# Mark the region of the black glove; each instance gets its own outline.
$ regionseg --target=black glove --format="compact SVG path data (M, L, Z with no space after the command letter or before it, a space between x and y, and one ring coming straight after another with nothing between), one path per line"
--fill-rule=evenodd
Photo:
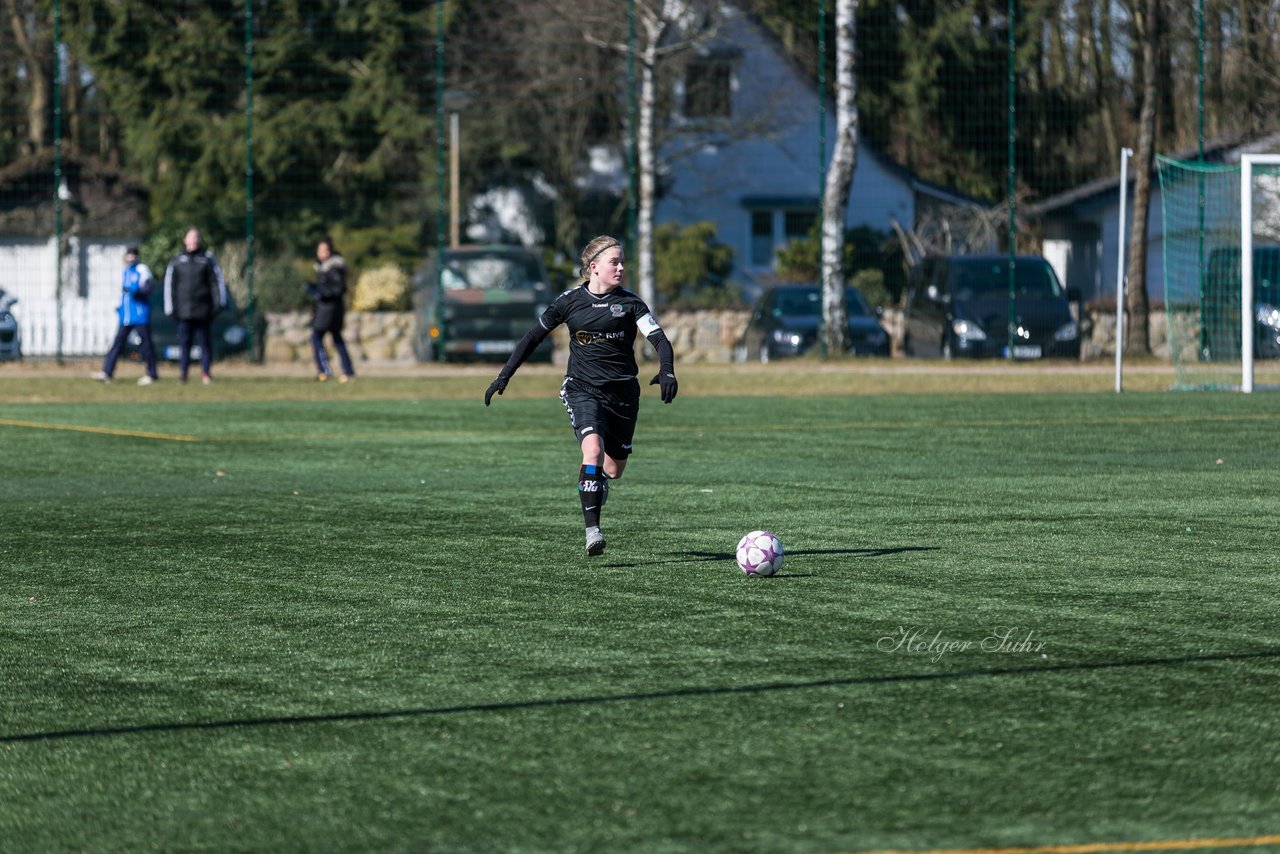
M502 395L508 383L508 378L502 375L498 375L491 383L485 392L484 399L485 405L489 407L491 399L494 394Z
M672 371L661 371L654 376L649 385L659 385L661 400L667 404L671 403L676 397L678 390L678 383L676 377Z

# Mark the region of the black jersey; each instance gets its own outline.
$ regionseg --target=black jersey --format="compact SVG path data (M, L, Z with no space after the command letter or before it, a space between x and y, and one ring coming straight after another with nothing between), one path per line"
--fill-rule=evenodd
M620 286L603 295L592 294L585 283L560 295L542 315L539 322L548 333L561 323L567 325L570 333L570 347L566 375L575 380L595 385L635 379L639 370L633 353L637 331L649 338L661 333L661 329L643 299Z

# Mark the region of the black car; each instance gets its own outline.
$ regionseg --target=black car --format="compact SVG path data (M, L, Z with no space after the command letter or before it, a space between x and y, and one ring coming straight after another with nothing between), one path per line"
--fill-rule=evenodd
M767 362L775 358L801 356L816 346L822 315L822 289L820 285L788 284L774 287L763 295L753 310L738 354L740 359ZM890 352L890 337L880 323L878 314L855 287L850 286L845 289L845 303L849 332L849 353L859 355L889 356Z
M0 289L0 361L21 359L21 329L10 310L18 300Z
M214 360L246 352L249 344L247 322L244 311L240 308L232 295L228 293L228 303L213 319L210 330L210 344ZM180 352L177 322L174 318L164 315L158 304L162 299L158 288L152 294L151 328L153 343L157 359L161 361L178 361ZM128 337L124 351L127 358L136 361L141 358L140 349L141 339L135 330ZM198 360L201 354L199 345L192 344L191 359Z
M418 328L414 341L415 354L420 361L506 361L518 343L556 296L549 285L547 272L539 256L523 247L502 245L471 245L448 249L430 259L415 280L414 305ZM551 361L552 341L547 338L529 359L533 361Z
M1041 256L1025 255L1014 257L1012 281L1009 255L978 255L927 258L917 267L909 285L904 320L904 349L908 355L950 358L1002 357L1016 359L1037 359L1045 357L1080 358L1080 326L1071 311L1070 303L1079 301L1079 293L1065 291L1049 263Z
M1198 310L1201 326L1200 361L1238 361L1242 358L1241 299L1242 269L1240 248L1219 247L1211 251L1206 267ZM1267 246L1253 248L1253 305L1255 358L1280 358L1280 247Z

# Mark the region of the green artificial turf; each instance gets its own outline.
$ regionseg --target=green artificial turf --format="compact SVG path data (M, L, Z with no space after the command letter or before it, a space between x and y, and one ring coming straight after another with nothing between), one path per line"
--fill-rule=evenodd
M0 848L7 850L807 851L944 848L1254 837L1280 833L1280 577L1276 559L1280 401L1224 394L878 394L769 397L723 385L661 407L647 392L632 461L605 508L606 555L584 557L573 438L554 396L432 399L428 388L371 381L354 391L275 401L266 386L204 399L188 388L151 401L133 388L87 402L0 403ZM778 532L789 554L779 577L746 579L732 561L737 538L755 527Z

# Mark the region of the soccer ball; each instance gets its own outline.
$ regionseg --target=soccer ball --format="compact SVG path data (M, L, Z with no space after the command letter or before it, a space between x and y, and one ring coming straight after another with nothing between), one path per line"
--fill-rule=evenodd
M767 531L754 531L742 537L737 546L736 553L737 563L742 572L750 576L772 576L782 567L784 555L783 547L777 536Z

